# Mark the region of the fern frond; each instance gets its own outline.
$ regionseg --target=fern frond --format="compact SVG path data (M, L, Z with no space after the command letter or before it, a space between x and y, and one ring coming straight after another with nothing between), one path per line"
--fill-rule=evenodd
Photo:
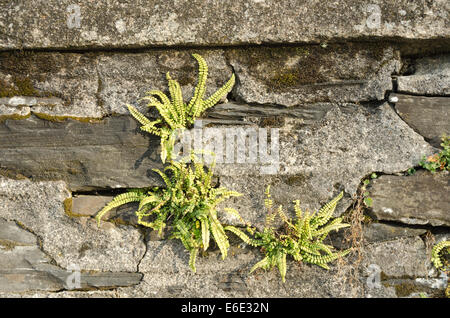
M449 248L450 248L450 241L444 241L437 243L432 249L431 257L431 261L434 265L436 269L440 269L444 267L444 265L441 258L441 253L444 249Z
M205 251L207 250L209 246L210 236L209 226L208 221L204 220L206 219L201 219L202 240L203 246L203 250Z
M222 259L225 259L227 255L227 249L228 251L229 244L222 226L219 222L213 219L212 221L211 219L210 226L211 232L213 235L214 239L220 250L222 255Z
M161 91L159 90L152 90L148 92L147 93L147 94L157 96L159 97L162 103L160 104L165 105L171 104L170 103L170 99L167 97L168 96Z
M251 274L253 272L257 269L260 268L265 269L265 270L269 268L270 267L270 263L268 257L266 256L260 261L254 265L251 269L249 273Z
M151 124L151 121L136 109L136 108L129 104L127 104L127 107L132 116L139 122L143 125L146 125Z
M319 210L315 219L314 226L316 228L325 224L329 221L333 214L338 202L343 196L343 192L340 193L334 198L329 202L327 203Z
M324 234L328 235L328 233L334 230L337 231L342 228L349 227L350 225L351 224L340 223L342 222L342 218L338 217L340 218L336 218L333 220L327 225L313 232L315 236L320 236Z
M96 217L97 222L98 226L100 226L100 222L102 218L106 213L115 208L130 202L136 202L140 201L142 197L142 193L130 192L126 192L128 193L124 193L117 196L110 202L100 211L98 213Z
M143 206L146 206L144 205L160 201L161 199L158 197L154 195L151 195L147 196L140 201L139 208L137 209L142 210Z
M154 171L159 174L165 183L168 188L171 188L172 187L172 183L168 177L168 176L158 169L151 169Z
M202 103L202 105L201 112L202 112L213 106L219 102L221 98L227 95L232 89L235 83L235 76L233 73L231 77L227 82L227 83L218 90L206 100Z
M176 80L173 80L170 76L169 72L167 72L166 77L168 81L170 96L171 94L171 103L167 104L167 107L170 112L172 117L176 122L182 126L184 126L184 122L181 116L182 116L183 112L183 101L181 88L179 84Z
M194 248L190 250L190 254L189 265L192 270L195 274L196 271L196 268L195 263L198 252L198 249L196 248Z
M227 226L223 228L225 231L229 231L233 233L237 236L245 243L248 245L254 246L254 247L258 246L258 242L257 241L252 239L239 229L233 226Z
M286 253L280 252L277 257L277 266L279 270L282 280L283 284L285 281L286 273L287 269L286 260Z
M198 109L200 106L202 100L206 90L206 83L208 72L208 68L206 62L203 57L198 54L191 54L197 60L198 64L198 77L199 77L197 86L195 88L193 97L189 103L187 107L188 110L193 117L197 117L200 113Z

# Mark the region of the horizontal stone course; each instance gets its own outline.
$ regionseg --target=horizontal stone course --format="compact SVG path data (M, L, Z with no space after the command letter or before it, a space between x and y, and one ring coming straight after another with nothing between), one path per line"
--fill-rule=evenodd
M341 40L393 39L397 40L445 38L449 36L448 23L448 3L444 0L427 1L393 0L368 1L348 0L333 2L291 0L287 1L264 0L244 1L234 0L225 2L216 0L153 1L135 0L126 2L106 1L99 2L62 0L41 0L26 2L14 0L0 2L0 25L3 31L0 35L0 50L31 48L69 49L90 48L139 48L153 46L206 46L272 43L297 43L301 42L320 43Z
M435 147L441 147L442 137L445 134L450 135L450 122L449 118L450 114L450 97L430 97L401 94L390 94L390 100L396 99L395 106L396 111L404 121L416 131L423 136Z
M429 56L416 59L412 64L414 70L412 74L397 77L398 89L399 92L412 93L412 94L425 95L450 96L450 54L445 54L443 55Z
M373 203L372 211L377 219L382 220L394 221L403 223L420 225L429 224L435 226L450 226L450 199L448 194L450 190L449 186L450 178L448 171L432 174L427 171L421 170L410 176L383 176L373 181L369 190Z

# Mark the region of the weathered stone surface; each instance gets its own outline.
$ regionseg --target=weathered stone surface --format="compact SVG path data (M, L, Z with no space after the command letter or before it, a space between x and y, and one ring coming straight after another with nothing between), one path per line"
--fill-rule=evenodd
M398 92L403 92L424 95L450 95L450 55L439 55L441 56L426 57L417 59L414 64L415 71L413 74L406 76L400 76L397 78L398 88Z
M443 225L450 226L450 198L448 194L450 193L450 177L448 172L443 172L432 174L427 171L417 171L413 176L396 176L386 175L374 180L371 184L369 191L373 202L372 211L377 219L382 220L396 221L408 224L430 224L434 226L439 226Z
M386 91L392 89L391 74L399 70L400 65L398 52L389 47L366 44L335 44L324 48L320 46L271 48L254 48L246 50L230 50L227 54L231 64L238 75L240 84L235 88L235 97L247 103L276 104L287 106L292 106L310 102L353 102L373 100L383 100Z
M30 116L30 108L28 107L18 106L20 107L15 107L7 106L0 101L0 122L7 119L22 119L26 118Z
M0 168L9 169L36 180L65 180L72 191L100 187L114 188L123 187L145 187L151 184L159 184L159 177L150 169L161 166L158 150L159 142L156 137L139 132L138 124L131 116L115 116L106 118L102 121L90 124L69 119L62 122L50 122L33 116L24 120L6 120L0 124L0 155L1 159Z
M4 106L12 106L18 103L23 106L32 107L33 113L43 116L52 117L74 117L101 118L104 114L98 102L97 92L99 88L99 79L95 55L86 54L58 53L32 53L28 52L22 53L0 53L0 97L3 97L0 104Z
M401 172L417 164L424 155L433 152L433 148L426 143L421 136L416 133L401 120L387 103L375 109L352 105L333 106L321 120L312 125L302 125L302 120L286 119L285 125L279 131L279 168L273 175L262 175L260 169L261 165L246 163L218 164L216 168L220 185L241 192L244 196L226 201L224 205L236 208L246 220L256 224L263 224L265 212L264 206L264 189L270 183L275 204L282 204L287 208L291 208L293 200L299 199L304 209L314 210L319 208L342 190L346 191L346 197L339 204L337 211L340 215L350 204L349 198L354 197L362 178L375 171L387 173Z
M99 77L101 81L98 96L106 114L129 114L126 104L134 104L142 111L147 111L146 102L137 102L140 98L144 97L149 90L161 90L169 94L166 75L169 71L171 77L179 81L183 94L184 101L188 102L192 97L198 80L198 67L197 62L190 54L195 53L201 54L206 60L208 67L207 87L205 97L209 96L226 83L232 73L231 67L226 62L222 50L212 50L199 49L195 50L177 50L153 51L137 54L102 54L98 56L98 63Z
M236 125L252 125L257 124L262 127L276 127L280 128L284 126L286 117L299 119L302 120L302 125L310 125L316 123L324 118L327 112L333 108L332 103L322 103L306 104L296 107L285 107L266 105L256 105L242 104L230 102L216 105L207 112L202 120L205 127L212 123L217 125L221 124Z
M391 94L390 99L398 100L395 103L395 108L397 112L407 124L420 134L435 147L440 147L442 134L450 134L450 97L424 97L401 94Z
M43 251L55 261L57 265L67 269L71 264L78 265L82 271L113 271L136 272L138 264L144 253L145 249L141 235L138 230L130 227L116 226L104 222L102 227L98 228L94 220L90 218L72 218L65 213L65 209L70 201L71 196L63 182L32 182L28 180L13 180L0 177L0 217L6 220L18 222L31 231L39 238Z
M414 228L410 228L396 225L389 225L381 223L372 223L363 227L364 243L370 243L387 241L403 237L412 237L421 235L426 233L425 229Z
M4 250L9 250L13 249L17 246L32 246L37 244L37 238L31 233L19 228L16 223L11 221L7 221L1 218L0 219L0 247Z
M276 269L270 272L258 271L252 274L247 272L261 258L261 254L255 249L232 247L227 258L222 260L218 251L208 252L208 256L197 258L197 274L192 273L188 265L189 255L180 242L168 241L149 242L147 252L140 267L144 274L143 283L133 288L123 288L118 291L127 297L206 297L285 297L405 297L407 293L400 293L403 285L416 284L415 291L423 291L432 294L439 291L442 287L429 285L441 278L431 275L429 261L424 243L418 236L370 244L363 250L362 263L358 266L353 256L347 257L338 262L333 263L329 272L316 266L304 264L300 265L288 260L286 283L282 283ZM373 273L379 275L379 287L370 285ZM368 266L375 264L377 268Z
M146 103L137 99L144 97L147 91L155 89L167 91L166 73L170 72L171 76L179 81L186 101L191 99L198 78L197 63L191 54L200 53L207 61L209 68L206 95L210 95L225 83L231 75L231 67L227 65L222 50L199 50L157 50L133 54L127 53L55 53L51 52L23 53L0 53L0 120L5 115L11 116L20 110L12 107L22 106L23 110L15 115L23 117L31 112L43 118L54 120L70 118L86 121L102 118L114 114L129 114L125 104L134 104L142 111L147 111Z
M96 216L100 210L108 204L113 198L113 196L91 195L77 195L72 198L72 204L71 213L73 216L92 217ZM130 225L137 225L137 217L135 213L138 209L138 203L132 202L110 210L102 219L105 221L111 221L115 223Z
M84 289L107 288L136 285L141 281L142 274L137 273L115 272L99 272L95 273L87 272L80 272L80 285L67 285L71 282L76 283L71 276L75 267L70 270L66 270L54 265L49 257L39 249L37 237L28 231L18 227L16 223L0 219L0 292L24 292L40 290L41 291L57 291L65 289Z
M288 260L286 283L283 284L277 270L267 272L261 271L248 275L249 271L254 264L261 259L261 255L257 250L232 246L226 259L222 261L219 250L212 251L205 257L198 257L196 263L197 271L195 275L188 266L189 254L179 241L164 241L148 242L147 252L140 265L140 271L144 273L143 283L135 288L120 289L120 292L132 297L345 297L345 295L361 295L362 286L358 283L350 286L347 281L352 267L348 264L338 267L335 263L329 272L318 267L304 264L300 265Z
M432 266L430 262L424 242L417 236L412 238L400 238L395 240L367 245L364 250L364 254L363 267L368 271L377 269L377 271L382 277L395 278L410 277L408 278L427 277ZM373 265L369 267L372 263Z
M31 290L37 290L56 291L64 288L63 281L60 280L47 271L38 270L34 268L37 265L41 265L47 263L50 267L48 258L45 255L37 246L19 246L10 251L5 251L0 249L0 291L5 292L19 292Z
M215 0L201 1L156 1L136 0L125 2L107 1L101 2L81 1L74 3L68 0L58 1L39 0L32 3L16 1L1 1L0 25L4 31L0 38L0 49L43 48L86 48L137 47L179 45L217 45L274 43L319 42L338 40L371 39L395 39L399 41L407 39L435 39L448 37L448 3L443 0L429 2L404 0L398 1L384 0L374 3L351 0L336 2L305 1L296 0L285 2L265 0L244 2L236 0L224 2Z
M95 216L104 206L110 202L113 198L112 196L92 195L76 195L78 196L73 196L72 201L72 206L71 210L74 215L87 216Z

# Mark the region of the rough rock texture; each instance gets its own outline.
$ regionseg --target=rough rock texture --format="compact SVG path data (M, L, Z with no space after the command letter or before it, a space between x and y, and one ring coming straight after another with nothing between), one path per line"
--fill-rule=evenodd
M450 97L425 97L400 94L391 94L390 99L396 98L399 100L395 102L395 108L397 112L404 121L416 131L420 134L435 147L440 147L442 134L450 134ZM450 77L448 82L450 85Z
M446 276L442 277L433 269L429 259L429 252L421 238L417 237L405 237L383 242L371 244L367 245L363 252L363 260L361 265L365 273L365 297L387 298L398 297L420 297L420 295L425 295L429 297L442 297L447 284Z
M36 180L65 180L72 191L93 188L144 187L150 184L159 184L159 178L150 168L161 167L158 151L159 147L159 140L152 136L140 132L137 121L129 116L113 116L92 124L82 122L70 119L60 122L47 121L32 116L24 120L7 120L0 123L0 158L0 167Z
M430 253L433 244L450 236L449 174L420 171L408 178L404 172L417 164L426 155L437 153L442 133L450 133L448 114L450 49L449 2L444 0L305 1L239 0L146 1L0 0L0 297L423 297L443 297L449 278L431 266ZM188 267L189 254L179 241L169 240L171 224L161 238L156 232L137 224L136 201L110 211L97 226L93 216L116 195L130 189L164 184L152 168L161 168L159 138L142 132L125 105L130 103L153 119L160 115L155 108L148 109L142 99L150 89L168 93L166 74L179 81L185 102L191 99L198 79L196 60L190 55L197 52L205 58L209 68L206 95L213 93L235 73L237 79L233 90L189 129L197 148L215 151L217 163L213 184L241 192L244 196L224 201L218 216L224 224L244 225L221 209L234 206L245 219L261 229L265 219L264 190L270 184L273 201L293 216L292 200L299 199L303 210L316 210L340 192L345 192L335 211L353 226L331 234L325 241L339 249L354 247L351 254L331 264L331 270L288 260L286 283L282 283L278 270L248 272L262 257L262 251L244 244L236 235L229 233L231 247L224 261L214 243L196 259L197 274ZM368 185L362 182L375 172L379 176ZM360 205L368 195L372 200L371 207Z
M428 1L386 0L364 3L357 0L348 0L337 2L305 1L295 0L285 2L264 0L242 2L237 0L224 2L215 0L201 1L157 1L135 0L126 2L106 1L101 2L81 1L75 3L69 0L57 1L40 0L32 2L0 1L1 26L5 31L0 36L0 49L41 48L84 48L139 47L165 45L224 45L250 43L256 44L269 43L321 42L333 40L376 39L380 38L401 40L412 39L432 39L448 37L448 2L444 0Z
M138 230L129 227L115 226L109 223L104 223L104 227L98 228L94 220L86 218L73 218L66 214L65 208L70 202L71 196L63 182L31 182L27 180L12 180L0 176L0 217L6 220L14 221L20 224L38 237L43 251L49 256L60 266L66 268L71 264L77 265L83 270L106 271L118 271L135 272L145 250L141 235Z
M373 205L372 210L377 219L382 220L396 221L408 224L430 224L434 226L439 226L443 225L450 226L450 198L448 194L450 193L450 177L448 172L442 172L434 174L424 170L416 172L413 176L394 176L386 175L374 180L370 189L370 196L373 200Z
M32 107L33 113L43 116L78 117L98 118L103 116L103 112L97 103L97 94L99 83L98 72L96 68L96 60L94 55L82 54L41 53L37 54L27 52L19 53L0 53L0 97L5 98L0 101L0 105L9 106L20 103L20 105Z
M147 111L146 103L137 101L143 97L147 91L156 89L167 92L166 72L170 72L171 76L179 81L182 88L185 102L191 99L197 80L197 62L190 54L199 53L206 59L209 69L206 95L210 95L225 83L231 75L231 69L226 63L222 50L199 50L157 50L134 54L118 53L61 53L47 52L31 53L5 52L0 54L0 121L3 115L11 115L13 106L27 107L28 111L46 119L54 120L70 118L86 121L97 119L114 114L129 114L125 104L134 104L142 111ZM17 115L26 116L21 113Z
M267 297L271 296L282 297L343 297L350 294L356 295L361 292L362 286L358 284L354 286L346 284L347 277L351 270L350 266L346 265L339 269L334 267L329 271L309 265L299 265L289 260L287 275L285 284L282 283L279 274L276 270L264 273L262 270L250 275L248 273L251 267L261 259L261 255L257 250L233 246L227 258L222 260L218 251L213 249L206 257L198 257L196 264L197 271L194 275L188 265L189 255L179 241L149 241L147 252L140 265L140 271L144 273L144 278L142 282L137 288L121 290L125 295L135 297Z
M314 102L352 102L384 99L385 91L392 89L391 74L398 71L400 66L398 53L391 48L378 45L344 44L339 45L300 47L252 48L245 50L232 50L227 53L230 62L238 76L240 83L235 90L236 98L248 103L275 104L290 106Z
M450 55L442 55L438 56L434 56L417 59L413 65L414 65L415 70L413 74L405 76L399 76L397 79L398 87L398 91L416 94L427 95L437 95L446 96L450 95Z
M426 233L426 229L414 228L410 228L397 225L391 225L380 223L372 223L363 227L363 231L364 239L366 243L382 242L392 240L403 237L411 237L418 236L422 235Z
M365 247L365 255L363 263L366 268L371 264L376 264L386 276L391 278L412 277L426 277L432 265L429 262L424 242L418 237L414 237L412 238L400 238L395 240L374 244L370 244Z
M112 272L79 272L79 283L73 275L77 267L71 267L67 270L61 268L55 265L51 258L41 251L38 238L30 232L20 227L13 221L6 221L0 217L0 292L24 292L36 290L45 291L58 291L66 289L81 289L114 288L122 286L129 286L138 284L142 277L140 273Z
M286 208L291 207L292 200L299 199L303 208L312 210L318 208L344 189L348 196L339 205L337 210L340 215L349 205L348 197L354 197L362 178L375 171L387 173L401 172L417 164L423 155L431 153L433 149L416 133L401 120L387 103L375 109L353 105L335 106L327 112L323 119L312 125L303 126L301 120L286 120L285 126L279 130L279 157L280 167L275 175L261 175L258 164L218 164L217 169L220 185L241 192L245 195L227 202L226 205L236 208L249 221L261 224L264 220L264 189L270 183L275 204L283 204Z

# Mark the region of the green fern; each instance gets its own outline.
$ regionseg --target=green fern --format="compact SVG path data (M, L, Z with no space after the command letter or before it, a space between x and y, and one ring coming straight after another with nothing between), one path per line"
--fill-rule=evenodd
M252 238L241 230L232 226L225 227L225 230L231 231L240 238L247 244L257 247L261 247L265 257L251 268L250 273L259 268L266 270L270 270L277 266L283 282L285 282L286 270L286 258L289 254L294 260L314 264L326 269L330 269L327 264L335 260L348 254L351 250L333 252L334 247L323 243L324 240L331 231L350 226L349 224L343 224L341 218L337 218L330 220L338 202L342 198L343 192L324 206L316 213L311 214L305 213L300 209L299 201L295 201L296 222L294 222L288 219L281 206L274 212L271 208L273 203L271 199L269 186L266 191L266 196L265 205L268 210L265 226L262 232L254 229L247 226L247 231L253 236ZM280 217L284 225L283 230L278 231L273 225L276 216Z
M419 165L433 173L440 170L446 171L444 170L450 171L450 137L444 134L441 139L442 141L441 145L443 150L433 155L423 157L419 164Z
M442 269L446 270L442 258L443 253L445 252L449 253L450 251L450 241L443 241L438 243L433 247L431 257L431 261L437 269L441 270Z
M139 206L136 212L138 219L138 224L154 229L161 237L170 219L173 229L169 238L174 239L179 239L190 253L190 259L189 264L193 271L196 272L195 261L198 253L209 248L211 236L220 250L223 260L227 255L229 241L224 229L217 216L217 205L221 202L230 197L240 196L242 194L223 188L214 188L210 181L214 167L213 162L208 172L195 156L191 156L192 164L188 164L184 161L178 162L173 162L162 171L155 169L163 179L166 184L166 188L154 188L146 192L140 191L135 191L118 195L106 206L99 212L96 218L99 223L102 217L110 210L118 206L131 202L139 202Z
M161 138L161 158L163 162L170 158L178 132L182 131L192 125L196 119L208 109L218 103L220 99L230 92L235 82L235 74L219 89L204 101L204 97L206 90L206 84L208 69L206 62L203 57L197 54L191 55L197 60L199 67L199 80L194 92L193 96L189 103L184 103L182 95L181 86L176 80L172 79L169 73L166 74L169 88L170 98L162 92L157 90L150 90L142 100L148 100L148 107L155 107L158 111L162 118L152 121L147 118L134 107L128 104L127 106L132 116L141 123L141 130L145 131L158 136Z

